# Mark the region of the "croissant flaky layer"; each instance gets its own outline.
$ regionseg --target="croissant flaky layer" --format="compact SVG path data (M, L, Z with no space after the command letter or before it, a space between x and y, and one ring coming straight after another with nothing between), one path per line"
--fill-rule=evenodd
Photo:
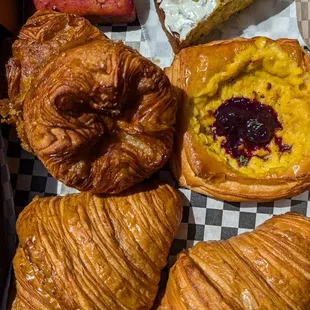
M201 242L188 251L184 251L179 255L176 263L170 272L167 289L160 310L180 310L185 309L198 310L259 309L273 310L277 309L294 310L303 310L310 309L310 263L309 259L310 253L310 219L296 213L287 213L287 214L274 217L258 227L255 231L237 236L226 241L216 242Z
M173 188L167 185L139 185L119 196L98 196L88 193L51 198L35 199L20 215L17 224L17 231L20 243L14 261L14 268L17 285L17 296L13 305L14 309L150 309L157 292L161 269L165 266L170 246L178 228L181 218L181 198Z
M161 69L121 42L114 42L108 39L85 19L74 15L45 11L39 11L26 22L13 46L13 57L7 65L7 76L9 84L9 105L2 106L1 112L17 125L17 130L24 148L38 156L52 175L67 185L81 190L99 193L117 193L146 178L164 165L170 154L172 148L176 107L176 99L168 79Z

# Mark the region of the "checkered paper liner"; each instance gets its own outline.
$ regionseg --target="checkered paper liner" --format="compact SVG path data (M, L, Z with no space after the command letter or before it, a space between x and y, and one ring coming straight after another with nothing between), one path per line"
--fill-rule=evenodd
M310 44L310 5L309 0L296 0L297 15L298 25L300 32L304 40L304 41L309 48Z
M195 243L205 240L223 240L241 233L253 230L257 226L274 215L294 210L310 217L310 202L309 191L292 198L268 203L230 203L205 196L183 188L178 188L182 194L184 203L182 223L171 248L169 259L170 265L174 262L176 256L182 249L192 247ZM64 195L75 191L63 185L52 177L37 158L22 149L14 129L6 125L2 125L2 131L7 158L11 176L11 182L14 196L15 208L17 214L36 196ZM296 38L303 43L297 27L296 8L292 0L255 0L253 6L219 28L213 35L220 34L220 38L226 38L240 34L236 25L240 25L240 20L248 20L247 28L242 31L246 36L250 36L251 31L256 35L262 35L276 37L287 37ZM136 0L139 16L144 26L142 31L139 23L128 25L98 26L110 39L121 40L158 64L163 67L169 65L172 55L167 54L167 40L161 29L157 15L155 15L149 0ZM141 16L141 5L144 5L149 2L150 8L147 15L147 20L151 22L154 31L151 38L145 28L146 17ZM166 168L154 174L153 178L163 180L175 186L177 186ZM246 14L252 14L251 23ZM254 33L254 29L258 30Z
M0 309L5 309L6 302L8 297L8 290L10 282L10 271L12 267L11 263L13 256L15 252L16 238L15 231L15 224L16 220L13 199L13 195L10 180L10 174L5 153L4 145L1 134L1 129L0 132L0 181L1 185L0 196L1 203L0 204Z

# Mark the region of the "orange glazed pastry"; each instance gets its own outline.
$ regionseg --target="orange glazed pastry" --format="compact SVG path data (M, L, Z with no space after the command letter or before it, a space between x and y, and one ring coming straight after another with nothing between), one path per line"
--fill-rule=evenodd
M310 308L310 263L309 259L310 251L310 219L296 213L287 213L287 214L274 217L258 227L255 231L237 236L226 241L214 242L200 242L191 249L179 254L177 261L170 271L167 288L159 310L251 310L266 309L305 310Z
M66 185L82 191L89 191L97 193L117 193L148 177L163 166L167 161L172 149L175 119L177 106L176 99L168 79L161 69L121 42L113 42L107 38L84 18L73 15L48 11L38 11L21 30L18 40L13 44L13 55L7 66L7 75L9 86L9 104L2 105L1 112L11 122L16 124L18 134L24 148L38 156L51 174Z
M295 40L283 39L275 41L262 37L250 39L239 39L215 42L182 50L176 57L171 67L166 71L173 85L178 89L181 102L175 149L171 163L173 172L180 184L195 191L221 199L233 201L268 201L296 195L310 188L310 104L310 57Z
M106 309L111 310L150 309L157 293L161 270L165 266L171 243L177 231L181 218L181 198L173 188L167 185L140 185L125 192L120 196L98 196L88 193L50 198L37 198L23 210L17 222L17 232L20 244L13 262L17 287L17 293L12 309L46 310L59 309Z

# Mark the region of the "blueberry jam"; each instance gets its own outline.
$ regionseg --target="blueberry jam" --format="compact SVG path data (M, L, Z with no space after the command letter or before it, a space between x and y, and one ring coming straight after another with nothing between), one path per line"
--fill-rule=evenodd
M228 154L237 159L240 166L245 166L254 155L254 152L259 149L263 149L269 153L270 151L268 145L273 138L275 138L275 142L278 146L281 153L291 150L290 146L283 144L282 139L275 136L276 131L282 129L282 126L278 119L276 111L271 107L263 104L257 101L242 97L234 97L228 100L227 100L216 110L214 115L216 120L212 126L212 129L215 135L227 137L222 144Z

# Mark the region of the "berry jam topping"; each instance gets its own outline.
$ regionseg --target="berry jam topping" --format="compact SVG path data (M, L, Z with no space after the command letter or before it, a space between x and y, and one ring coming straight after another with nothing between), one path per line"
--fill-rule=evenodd
M277 114L273 108L265 105L257 101L242 97L234 97L225 101L216 111L214 115L216 120L212 126L213 132L218 136L224 136L226 138L222 145L228 154L237 159L240 166L245 166L254 155L254 152L259 149L262 149L269 153L270 153L268 145L273 138L275 138L275 142L278 146L281 153L291 150L290 146L283 144L282 138L276 137L275 134L276 130L281 130L282 126L278 119Z

